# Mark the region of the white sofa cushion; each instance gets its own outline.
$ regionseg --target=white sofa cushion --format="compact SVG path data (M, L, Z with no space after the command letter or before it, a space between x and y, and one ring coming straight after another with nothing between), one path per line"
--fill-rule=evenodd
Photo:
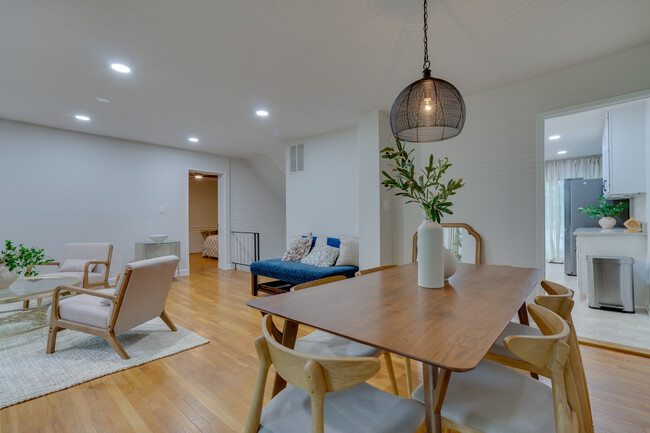
M423 422L425 417L424 408L420 403L379 390L365 383L342 391L326 393L324 403L324 431L328 433L380 433L415 432ZM300 433L311 432L311 406L309 393L289 385L264 407L261 418L259 433Z

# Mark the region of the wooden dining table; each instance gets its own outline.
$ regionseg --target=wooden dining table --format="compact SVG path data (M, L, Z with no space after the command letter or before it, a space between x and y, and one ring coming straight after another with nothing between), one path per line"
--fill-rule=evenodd
M423 381L427 432L441 432L442 425L440 413L451 374L466 372L477 367L499 335L514 316L525 311L525 301L543 276L542 269L492 265L459 264L457 272L439 289L422 288L417 285L417 262L386 270L295 292L251 300L246 305L286 319L281 338L282 344L293 349L299 324L303 324L419 361L423 363ZM273 396L287 384L277 375Z

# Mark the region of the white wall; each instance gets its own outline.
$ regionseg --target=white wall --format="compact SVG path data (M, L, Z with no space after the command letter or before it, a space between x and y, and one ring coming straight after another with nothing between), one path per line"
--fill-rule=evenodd
M203 243L204 239L201 233L203 231L218 230L218 179L205 177L200 179L189 179L189 246L188 248L190 253L202 252Z
M275 194L272 188L260 178L247 161L241 159L231 158L230 163L231 177L230 181L231 195L230 203L231 211L231 231L237 231L260 232L260 258L265 259L281 257L285 249L285 202Z
M431 153L437 156L448 156L453 166L448 172L451 177L462 177L467 185L454 196L454 215L445 218L444 222L466 222L472 226L483 238L483 262L542 267L544 263L543 232L543 130L537 118L539 114L650 88L650 44L642 47L571 68L489 91L466 96L467 120L463 132L455 138L438 143L417 145L416 158L420 162ZM422 218L421 212L414 204L394 206L395 250L394 262L401 263L410 261L412 236Z
M125 264L134 259L134 242L147 241L150 234L167 233L170 240L180 240L182 244L180 269L183 274L188 274L188 169L224 174L221 185L220 197L227 200L229 184L229 158L136 142L102 137L4 120L0 120L0 182L3 186L0 203L0 240L8 239L43 248L50 257L57 258L65 242L111 242L114 246L111 277L117 276ZM228 230L229 216L221 212L219 219L222 226ZM165 206L165 214L160 213L160 205Z
M359 204L357 127L351 127L343 130L313 137L289 144L305 144L305 163L303 172L293 173L289 171L287 151L286 202L286 239L308 232L336 237L340 234L359 237Z

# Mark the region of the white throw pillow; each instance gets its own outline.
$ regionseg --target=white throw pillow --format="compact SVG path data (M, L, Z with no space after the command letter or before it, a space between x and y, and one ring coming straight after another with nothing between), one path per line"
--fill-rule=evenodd
M312 238L311 236L307 237L303 237L299 238L292 242L282 258L282 261L293 261L297 262L299 261L308 255L311 248Z
M60 272L85 272L85 265L91 260L83 259L66 259L58 270ZM87 272L93 272L94 268L95 268L96 264L90 264Z
M340 252L339 257L336 263L336 266L352 266L359 267L359 238L345 235L340 235L339 237L341 242L340 247Z
M307 257L303 258L300 263L303 263L320 267L329 267L334 265L339 255L339 250L340 249L325 245L316 245L312 250Z

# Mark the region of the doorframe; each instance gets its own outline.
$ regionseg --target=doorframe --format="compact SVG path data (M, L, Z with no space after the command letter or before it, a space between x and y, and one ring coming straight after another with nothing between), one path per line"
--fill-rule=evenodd
M536 196L537 218L537 234L536 238L538 247L536 253L536 260L539 268L545 269L545 192L544 165L545 161L544 156L544 121L548 119L592 110L629 102L645 99L650 97L650 88L646 90L620 95L608 98L540 113L536 115L536 162L537 192Z
M188 276L190 271L189 268L189 176L190 172L199 172L218 176L218 196L217 200L218 210L219 255L218 265L219 269L228 270L232 269L230 253L230 240L231 236L230 213L230 195L229 178L228 173L207 168L187 167L185 171L185 242L188 247Z

